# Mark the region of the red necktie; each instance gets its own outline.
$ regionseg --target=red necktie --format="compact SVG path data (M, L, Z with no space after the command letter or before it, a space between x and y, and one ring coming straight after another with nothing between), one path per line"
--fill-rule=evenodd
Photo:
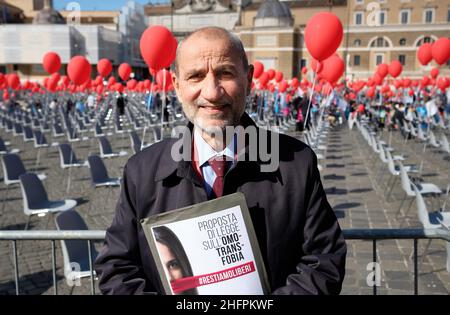
M216 197L221 197L223 193L223 178L226 171L227 161L226 162L226 157L224 155L212 158L208 161L210 165L214 171L216 175L216 178L212 187Z

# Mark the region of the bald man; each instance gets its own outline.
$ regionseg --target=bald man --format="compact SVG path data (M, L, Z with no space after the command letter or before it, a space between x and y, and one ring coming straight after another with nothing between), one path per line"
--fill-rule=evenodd
M242 192L245 196L265 265L273 294L336 294L340 292L345 271L346 246L337 219L326 198L317 167L317 158L311 149L302 142L286 135L279 135L259 129L245 112L246 98L250 92L253 69L249 64L241 41L226 30L214 27L199 29L187 37L178 46L173 81L177 96L189 121L181 143L179 139L164 139L130 158L124 170L123 184L114 219L107 231L105 243L96 261L96 270L100 277L99 288L105 294L130 294L163 293L157 270L139 220L149 216L202 202L236 192ZM173 152L183 152L182 158ZM173 150L181 144L181 150Z

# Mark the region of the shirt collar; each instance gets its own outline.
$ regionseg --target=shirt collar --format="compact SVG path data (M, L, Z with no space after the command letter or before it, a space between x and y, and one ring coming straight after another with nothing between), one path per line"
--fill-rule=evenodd
M225 155L228 160L235 161L235 151L234 153L236 133L235 135L227 146L222 151L218 152L213 149L202 137L200 131L197 127L194 127L194 145L196 146L198 157L198 162L200 167L204 165L207 161L214 157L219 156Z

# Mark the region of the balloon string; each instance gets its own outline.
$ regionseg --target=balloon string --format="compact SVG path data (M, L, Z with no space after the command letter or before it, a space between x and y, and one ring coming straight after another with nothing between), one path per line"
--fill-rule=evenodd
M316 64L316 68L314 73L313 76L313 81L312 90L310 96L305 119L304 128L307 128L308 119L310 107L312 100L313 95L314 93L315 83L316 75L319 65L319 60Z

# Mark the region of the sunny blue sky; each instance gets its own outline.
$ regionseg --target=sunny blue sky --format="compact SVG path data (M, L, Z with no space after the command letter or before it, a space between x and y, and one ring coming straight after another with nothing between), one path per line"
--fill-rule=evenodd
M61 10L65 8L68 3L73 2L77 2L80 4L81 10L120 10L120 8L124 6L127 0L53 0L54 8L57 10ZM151 0L153 1L145 0L135 0L136 3L146 4L150 2L155 3L159 3L168 2L170 1L158 0L160 1Z

